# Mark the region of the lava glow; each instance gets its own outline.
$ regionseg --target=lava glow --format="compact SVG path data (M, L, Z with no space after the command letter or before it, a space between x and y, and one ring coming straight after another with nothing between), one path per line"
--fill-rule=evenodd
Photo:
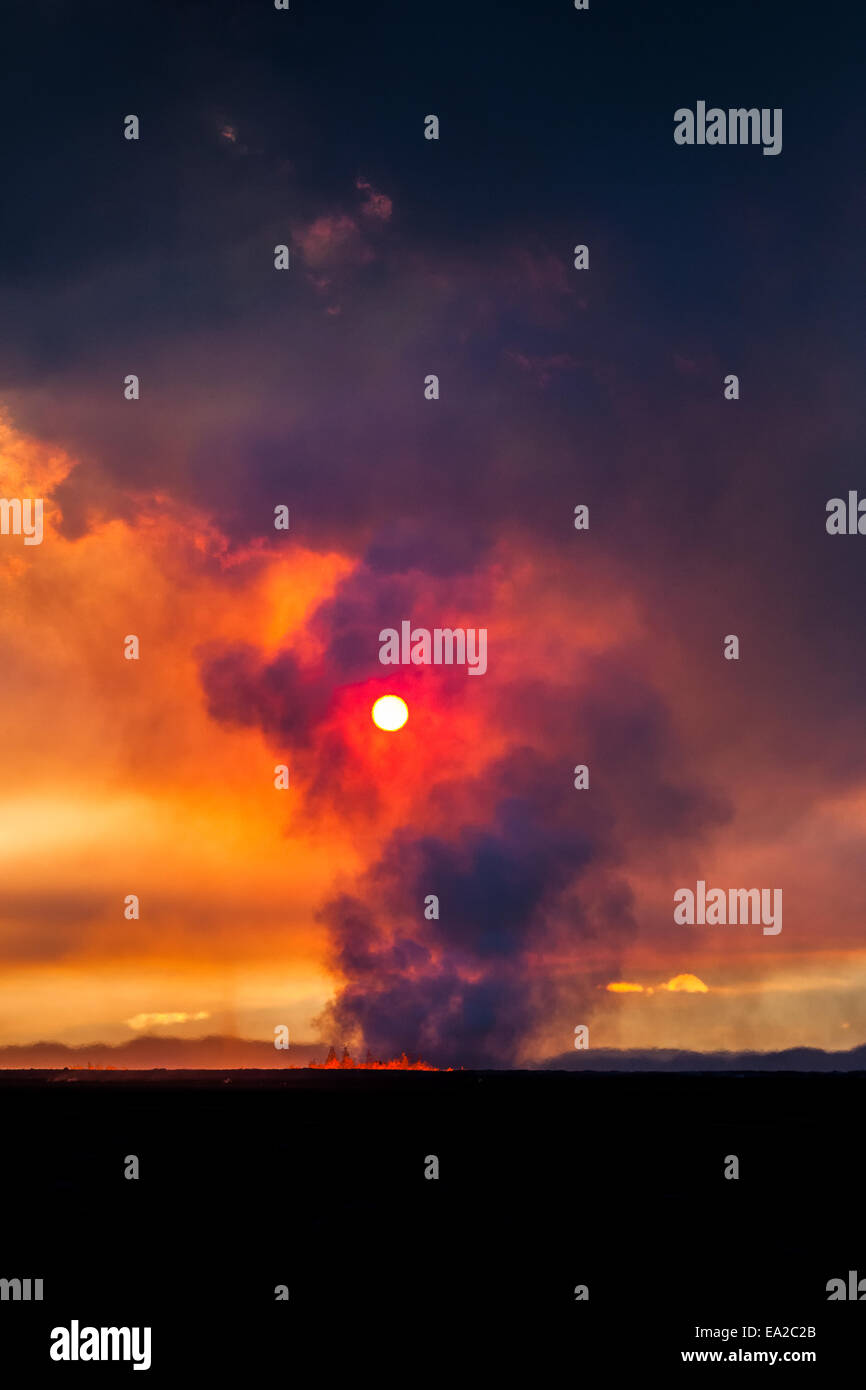
M310 1063L310 1069L363 1069L374 1070L453 1071L453 1068L439 1068L419 1060L412 1062L404 1051L400 1057L384 1062L374 1059L368 1050L366 1061L362 1062L351 1057L346 1047L340 1060L332 1046L325 1063Z
M379 698L374 704L372 710L372 718L377 727L386 731L395 731L404 726L408 718L408 708L406 704L400 697L390 695Z

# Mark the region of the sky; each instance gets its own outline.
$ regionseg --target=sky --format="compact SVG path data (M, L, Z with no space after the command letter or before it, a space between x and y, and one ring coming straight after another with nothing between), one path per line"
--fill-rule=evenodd
M863 194L858 19L846 5L718 4L437 4L153 4L143 8L35 2L3 18L4 197L0 201L0 496L45 499L42 544L0 534L0 1045L122 1043L143 1035L304 1038L450 1065L521 1066L563 1054L587 1026L590 1047L722 1050L853 1047L866 1041L864 537L827 534L827 500L866 488L863 452ZM783 110L783 148L677 146L673 112L698 103ZM783 891L783 929L676 923L674 893L697 885ZM414 625L487 631L487 669L380 663L380 631ZM374 727L369 711L383 693L404 698L410 719L394 734ZM139 376L140 399L124 399L127 374ZM139 140L123 138L127 115L139 116Z

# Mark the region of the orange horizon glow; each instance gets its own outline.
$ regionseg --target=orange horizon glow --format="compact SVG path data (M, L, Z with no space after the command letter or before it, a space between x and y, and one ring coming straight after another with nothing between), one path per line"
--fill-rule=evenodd
M338 1058L333 1046L324 1062L310 1061L304 1064L283 1064L273 1070L365 1070L451 1072L457 1069L452 1067L440 1068L420 1059L412 1060L405 1051L398 1057L383 1061L375 1058L368 1052L366 1060L361 1061L352 1057L345 1047L342 1058ZM52 1071L89 1072L144 1071L158 1073L190 1070L195 1071L259 1071L263 1069L255 1066L240 1066L200 1065L188 1067L168 1067L163 1065L148 1067L127 1066L122 1064L85 1062L81 1063L68 1063L63 1066L46 1066L44 1070ZM0 1067L0 1070L22 1070L14 1067Z

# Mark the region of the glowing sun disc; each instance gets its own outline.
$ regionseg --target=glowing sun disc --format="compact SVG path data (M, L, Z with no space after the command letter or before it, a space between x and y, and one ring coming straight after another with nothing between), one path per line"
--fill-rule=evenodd
M387 731L396 731L404 725L408 718L408 708L405 702L398 696L388 695L380 698L375 702L371 712L373 721L380 729Z

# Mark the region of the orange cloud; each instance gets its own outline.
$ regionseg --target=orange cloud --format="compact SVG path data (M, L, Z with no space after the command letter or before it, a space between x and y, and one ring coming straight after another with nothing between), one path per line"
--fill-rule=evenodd
M709 992L708 986L693 974L683 973L672 977L669 981L659 984L656 988L670 992L703 993ZM606 991L623 994L628 993L645 993L649 995L654 993L653 987L646 987L638 983L622 982L611 982L606 985Z
M660 989L672 992L703 993L709 993L709 987L697 977L692 974L685 973L674 976L669 981L658 986Z
M344 215L320 216L297 236L306 262L311 267L319 269L337 264L350 265L366 264L373 259L374 253L364 240L357 224L351 216Z
M360 177L356 181L355 186L364 193L365 199L361 210L364 215L380 221L388 221L392 215L393 207L392 200L385 195L375 191L369 182Z
M140 1013L126 1020L127 1025L134 1030L139 1031L154 1026L162 1026L193 1021L199 1021L210 1017L210 1013L206 1011L199 1011L194 1013L179 1012L153 1013Z

